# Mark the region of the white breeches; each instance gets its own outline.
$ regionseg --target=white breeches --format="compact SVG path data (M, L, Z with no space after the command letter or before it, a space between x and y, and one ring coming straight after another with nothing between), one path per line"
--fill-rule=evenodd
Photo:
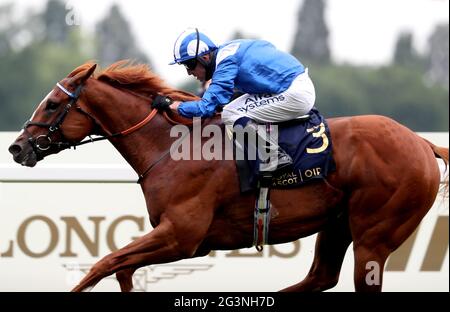
M281 93L277 94L245 94L224 106L222 114L222 121L227 125L233 125L236 120L245 116L250 118L258 122L281 122L291 120L305 115L313 108L315 101L315 89L306 69L305 72L296 77L288 89Z

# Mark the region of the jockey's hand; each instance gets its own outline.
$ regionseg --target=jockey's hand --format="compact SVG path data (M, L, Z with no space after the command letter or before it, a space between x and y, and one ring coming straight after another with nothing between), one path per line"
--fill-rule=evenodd
M173 101L170 97L159 95L157 95L154 99L151 105L152 105L152 108L160 110L165 110L169 108L169 107L173 102Z
M179 101L174 101L170 106L171 109L175 112L177 112L178 106L182 103Z

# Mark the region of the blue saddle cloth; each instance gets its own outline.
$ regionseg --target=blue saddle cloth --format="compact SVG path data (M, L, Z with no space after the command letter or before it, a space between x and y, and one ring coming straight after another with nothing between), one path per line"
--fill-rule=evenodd
M275 171L272 181L271 188L276 188L280 189L297 187L313 180L325 178L330 173L336 169L335 164L332 154L332 143L329 129L326 121L314 107L309 113L310 117L305 120L295 120L278 124L278 143L281 148L291 156L294 162L293 168L286 172L278 173ZM241 161L236 161L240 179L241 192L257 189L259 178L259 167L260 161L257 156L255 161L247 158ZM245 117L238 120L235 125L239 124L244 128L250 119ZM248 155L248 146L244 144L245 155Z

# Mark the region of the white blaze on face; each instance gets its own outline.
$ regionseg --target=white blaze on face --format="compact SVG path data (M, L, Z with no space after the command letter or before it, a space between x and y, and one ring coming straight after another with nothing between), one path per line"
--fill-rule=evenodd
M48 98L49 98L53 91L52 89L41 102L33 113L29 120L32 121L33 121L34 118L36 113L44 103L46 103ZM20 136L23 133L24 129L22 129L19 134Z
M33 113L30 119L31 121L35 117L35 113L39 110L42 105L47 102L47 100L50 96L52 94L53 90L51 90L41 102Z

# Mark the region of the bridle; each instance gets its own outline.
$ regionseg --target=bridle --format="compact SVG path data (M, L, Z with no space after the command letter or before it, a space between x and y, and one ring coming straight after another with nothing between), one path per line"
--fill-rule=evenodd
M139 129L152 120L157 115L157 110L153 109L151 111L144 120L123 131L112 134L108 133L105 135L101 135L96 138L90 138L77 143L68 141L61 130L61 127L67 115L73 106L77 109L77 110L90 118L98 128L100 124L91 114L84 110L78 105L76 105L84 85L79 85L73 93L66 89L59 81L56 86L70 98L70 102L66 105L64 109L55 120L53 123L32 122L30 119L25 123L22 129L26 135L29 143L36 153L46 151L52 147L57 147L60 151L69 148L75 148L78 146L97 141L105 140L116 137L127 135ZM27 128L31 126L36 126L46 128L48 129L48 133L39 136L35 138L28 132ZM58 133L62 139L60 142L54 142L51 138L54 133Z
M78 105L76 105L84 85L82 84L77 87L75 92L71 92L59 82L55 85L70 98L70 102L65 107L53 123L32 122L30 119L25 123L22 129L27 138L28 143L30 144L37 155L44 151L48 150L52 147L56 147L60 151L69 148L75 148L78 146L99 141L125 136L134 132L145 126L147 124L157 115L158 111L157 109L151 109L150 113L141 121L127 129L116 133L111 134L100 126L100 124L93 115L84 110ZM74 107L80 112L90 118L96 127L101 129L107 135L99 135L99 137L86 139L86 140L77 143L68 141L62 132L61 127L71 108ZM140 183L149 171L169 154L171 150L169 150L164 153L141 174L139 174L139 180L136 182ZM48 132L35 138L26 129L31 126L47 128ZM51 137L54 133L58 133L62 139L60 142L53 142ZM179 123L168 116L166 112L163 112L164 117L172 124L177 124ZM180 141L179 145L189 133L188 131ZM188 126L192 125L192 122L183 123ZM151 102L152 98L145 98ZM137 96L141 95L135 94Z
M82 89L82 85L78 86L74 93L70 92L66 89L58 82L56 85L65 93L71 98L70 102L66 105L64 109L56 119L53 123L32 122L31 120L26 121L22 129L27 137L29 143L37 154L42 151L45 151L56 145L58 148L63 149L70 147L70 144L66 142L53 142L50 136L54 133L59 132L60 136L64 139L64 136L60 129L61 126L68 113L71 108L77 101ZM48 129L48 133L35 138L26 130L31 126L36 126L46 128Z

